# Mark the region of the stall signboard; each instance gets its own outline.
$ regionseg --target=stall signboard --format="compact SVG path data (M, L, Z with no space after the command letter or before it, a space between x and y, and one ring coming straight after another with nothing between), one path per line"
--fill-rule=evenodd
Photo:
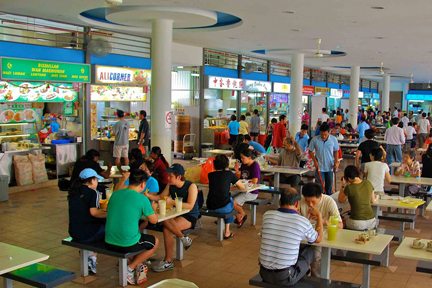
M36 81L45 81L68 82L81 82L86 83L90 82L90 64L82 64L59 62L34 60L3 57L1 59L1 79Z
M332 89L334 88L330 89L330 96L332 96L340 98L343 96L343 90L341 89Z
M358 93L358 98L364 98L364 92L360 91Z
M94 83L113 84L121 84L136 85L151 86L151 70L118 67L104 66L96 65L95 68Z
M0 110L0 123L6 124L21 123L33 123L37 121L38 115L36 112L36 109L2 109L4 110Z
M249 80L245 80L245 86L244 90L250 92L271 92L271 82L263 81Z
M330 89L329 88L319 87L315 87L315 96L328 96L330 91Z
M290 85L289 83L285 83L273 82L273 92L280 93L284 93L289 94L290 92Z
M364 93L364 98L367 99L371 99L372 97L372 93L368 92Z
M312 86L303 86L303 89L302 94L305 95L314 95L314 87Z
M350 95L350 90L343 90L343 96L344 98L348 97L349 99ZM364 92L360 91L359 90L358 95L359 100L360 98L364 98Z
M125 101L129 102L132 101L147 101L147 94L144 90L144 87L122 86L93 85L91 85L91 101Z
M73 84L63 83L50 83L52 84L45 83L19 82L8 82L0 81L0 101L17 102L74 102L78 97L78 92L74 91Z
M380 95L379 93L372 93L372 99L379 99Z
M286 94L281 94L271 93L270 96L270 103L288 103L288 95Z
M244 82L242 79L234 78L221 77L213 76L209 76L208 79L208 87L209 89L230 90L235 90L239 91L244 90Z

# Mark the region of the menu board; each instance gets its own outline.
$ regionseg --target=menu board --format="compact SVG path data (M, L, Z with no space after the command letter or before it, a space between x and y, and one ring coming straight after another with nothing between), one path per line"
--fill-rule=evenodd
M147 101L147 94L143 87L121 86L96 85L95 85L91 85L91 101Z
M32 123L36 122L38 115L35 109L3 109L5 110L0 110L0 123L6 124L21 123Z
M19 102L74 102L78 97L78 92L73 90L73 84L68 84L64 83L60 84L47 84L27 82L4 82L0 81L0 101Z
M270 96L270 103L288 103L288 95L286 94L281 94L271 93Z
M117 67L103 66L95 65L95 83L123 84L142 85L151 85L151 70Z

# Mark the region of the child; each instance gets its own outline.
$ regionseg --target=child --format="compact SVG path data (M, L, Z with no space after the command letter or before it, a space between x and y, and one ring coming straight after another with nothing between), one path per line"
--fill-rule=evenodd
M401 166L395 172L396 176L409 174L412 177L420 177L421 173L420 164L419 162L415 160L416 156L415 150L411 149L409 150L405 150L403 153ZM419 185L415 185L409 184L411 185L406 185L404 193L404 196L412 195L416 194L420 190L420 186Z
M382 162L383 159L385 159L384 154L385 150L382 147L378 148L373 148L370 153L370 158L371 162L365 163L364 170L365 174L365 178L371 182L374 187L374 191L379 192L384 192L384 180L387 180L388 183L391 183L391 177L389 172L389 168L387 164Z

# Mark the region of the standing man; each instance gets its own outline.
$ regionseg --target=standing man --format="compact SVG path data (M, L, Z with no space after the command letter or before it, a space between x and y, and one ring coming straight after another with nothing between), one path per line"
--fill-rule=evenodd
M418 133L417 137L418 143L418 148L423 148L423 146L426 140L428 139L430 131L430 123L426 118L426 114L424 111L422 114L422 119L419 120L418 125Z
M398 111L397 107L394 107L393 116L392 114L393 117L391 118L398 118Z
M320 130L320 135L313 137L309 145L309 154L313 161L316 169L315 182L320 183L325 182L325 192L327 195L331 195L333 183L333 170L337 171L339 164L338 157L339 145L336 137L329 134L329 125L326 123L322 123ZM315 154L312 152L316 152Z
M407 116L407 113L404 113L404 115L401 120L403 123L403 128L406 129L408 127L409 119Z
M390 165L393 161L394 156L396 162L402 162L402 151L401 147L405 144L405 137L404 130L398 126L399 118L392 118L391 121L393 125L386 130L385 134L384 139L387 143L386 151L387 153L387 164Z
M140 121L139 130L138 146L140 146L142 144L145 150L145 154L144 156L146 159L148 155L149 137L149 126L148 122L146 118L146 114L147 114L145 110L141 110L139 116Z
M283 145L283 141L286 137L286 130L285 126L286 120L286 115L280 115L279 118L279 122L274 125L273 130L273 135L272 146L275 148L273 149L278 151L282 149Z
M328 122L328 121L330 117L327 113L327 109L326 108L322 108L322 114L320 118L322 123L327 122Z
M361 143L366 139L361 139L365 137L365 131L370 128L369 124L365 123L366 119L363 115L360 120L360 122L357 127L355 131L359 133L359 143Z
M260 122L261 122L258 111L256 108L253 112L253 115L250 120L250 136L251 136L253 141L258 142L258 138L260 131Z
M280 208L276 210L270 210L264 213L263 218L261 232L262 242L259 256L260 270L260 275L264 282L280 286L290 286L294 285L305 276L314 259L314 252L312 247L307 245L300 250L300 245L301 241L306 238L309 243L321 243L323 232L323 226L321 213L315 208L311 207L309 213L315 217L317 222L314 230L309 220L298 213L299 202L301 198L300 193L291 187L282 192L280 202Z
M375 133L373 129L367 129L365 132L365 138L368 139L364 141L360 144L356 153L355 164L358 169L363 173L364 171L364 164L370 162L371 162L370 156L372 149L380 147L379 143L374 139ZM360 156L361 158L361 168L360 165Z
M121 109L117 111L117 116L119 120L115 125L113 129L113 133L110 135L115 136L113 157L115 158L115 163L118 168L120 172L122 172L121 165L121 161L120 157L124 159L124 165L129 166L128 152L129 148L129 130L130 126L129 122L124 120L124 113Z
M305 152L308 146L309 135L307 134L308 130L308 125L306 124L302 124L301 127L301 131L296 133L295 140L301 148L302 152Z
M415 118L415 122L418 123L422 118L423 109L420 109L420 111L418 111L418 113L416 117Z
M302 151L298 143L297 143L292 136L291 138L285 138L283 143L285 148L279 153L278 159L271 158L267 156L264 158L274 164L281 166L300 167L300 162L302 155ZM300 181L300 175L280 174L280 183L288 184L292 187L298 189Z

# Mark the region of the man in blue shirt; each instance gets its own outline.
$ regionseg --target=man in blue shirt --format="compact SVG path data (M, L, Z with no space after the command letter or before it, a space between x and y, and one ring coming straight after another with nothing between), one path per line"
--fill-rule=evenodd
M245 140L244 142L248 144L248 145L253 147L253 151L259 152L261 154L266 153L266 151L262 145L254 141L251 141L251 137L249 135L245 135Z
M322 123L320 131L320 135L313 137L309 145L309 154L313 161L316 169L316 173L315 178L316 183L320 183L325 186L325 191L327 195L331 195L333 182L333 170L337 171L339 164L338 157L339 145L336 137L329 134L329 125L326 123Z
M303 153L307 149L308 145L309 135L307 134L308 130L308 125L306 124L302 124L301 127L301 131L296 133L295 140L299 145Z
M370 127L365 121L366 119L363 115L360 119L360 122L357 127L355 131L359 133L359 143L363 142L366 139L361 139L365 137L365 131L371 128Z

